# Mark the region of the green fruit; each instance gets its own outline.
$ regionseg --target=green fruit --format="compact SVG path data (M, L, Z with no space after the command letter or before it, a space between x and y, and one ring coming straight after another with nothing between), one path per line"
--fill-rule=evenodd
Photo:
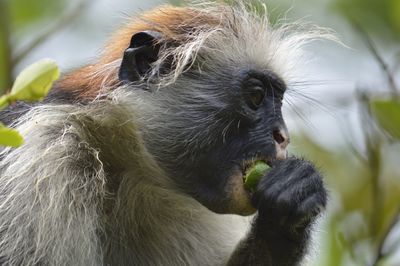
M245 175L244 180L244 186L246 190L253 191L255 190L259 181L265 174L269 169L270 168L265 162L259 161L258 161L250 168L248 170Z

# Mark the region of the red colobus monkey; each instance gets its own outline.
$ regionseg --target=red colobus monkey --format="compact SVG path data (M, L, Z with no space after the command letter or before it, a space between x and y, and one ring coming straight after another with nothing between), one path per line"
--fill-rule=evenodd
M6 148L1 151L0 174L0 265L278 265L299 265L306 251L313 222L325 207L327 198L322 178L311 162L286 155L289 137L281 112L281 107L294 62L298 60L302 44L318 36L317 31L295 33L290 26L271 27L265 15L258 15L242 5L207 4L193 7L178 7L164 6L143 14L125 25L112 37L101 56L95 62L66 75L56 85L43 103L30 105L21 102L1 112L1 121L19 130L25 136L25 144L17 149ZM243 174L253 161L266 161L272 168L262 179L252 194L243 189ZM243 216L254 214L249 225Z

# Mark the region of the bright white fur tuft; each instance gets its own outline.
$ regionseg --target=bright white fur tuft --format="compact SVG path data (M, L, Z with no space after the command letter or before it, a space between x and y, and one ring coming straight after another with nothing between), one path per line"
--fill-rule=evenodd
M174 83L180 75L194 65L197 59L203 64L208 64L218 67L227 63L241 65L246 64L257 67L261 70L271 70L277 74L289 84L297 78L295 74L297 69L305 63L306 59L304 47L311 42L318 40L327 40L338 41L334 34L328 29L301 22L270 24L265 5L258 5L258 9L242 1L238 1L234 6L215 5L215 3L198 3L194 5L200 17L207 17L220 22L217 26L204 25L198 26L189 34L179 37L184 39L184 43L174 48L165 47L161 51L159 59L155 64L151 75L159 77L159 73L164 61L173 58L174 70L159 81L161 86ZM191 26L183 24L179 27Z

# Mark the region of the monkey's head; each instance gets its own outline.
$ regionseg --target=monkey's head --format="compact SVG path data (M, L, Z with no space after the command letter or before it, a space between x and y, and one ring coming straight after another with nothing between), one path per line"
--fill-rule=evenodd
M145 145L160 166L177 187L211 210L220 213L252 214L255 210L250 203L250 195L243 187L243 175L249 165L256 160L263 160L270 164L275 160L285 158L289 137L282 115L281 107L293 65L298 59L300 45L317 36L320 32L297 33L287 26L271 27L265 15L259 16L242 6L230 7L217 5L213 6L190 8L180 8L164 7L144 15L120 31L110 43L102 64L110 66L118 66L118 80L110 82L118 83L118 90L127 93L136 111L140 124Z

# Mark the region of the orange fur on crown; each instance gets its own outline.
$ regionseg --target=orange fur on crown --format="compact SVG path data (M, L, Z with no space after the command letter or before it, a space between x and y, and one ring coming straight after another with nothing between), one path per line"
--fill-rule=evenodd
M200 26L213 27L221 23L217 18L197 9L180 7L163 6L151 11L147 12L137 18L133 19L115 33L106 46L103 54L96 63L81 68L66 75L58 84L59 89L72 92L82 99L93 99L99 94L101 89L105 87L115 88L118 84L118 68L112 66L108 71L106 66L117 60L122 58L124 50L128 48L132 35L140 31L151 30L160 32L163 36L163 40L167 42L181 43L185 41L190 30Z

